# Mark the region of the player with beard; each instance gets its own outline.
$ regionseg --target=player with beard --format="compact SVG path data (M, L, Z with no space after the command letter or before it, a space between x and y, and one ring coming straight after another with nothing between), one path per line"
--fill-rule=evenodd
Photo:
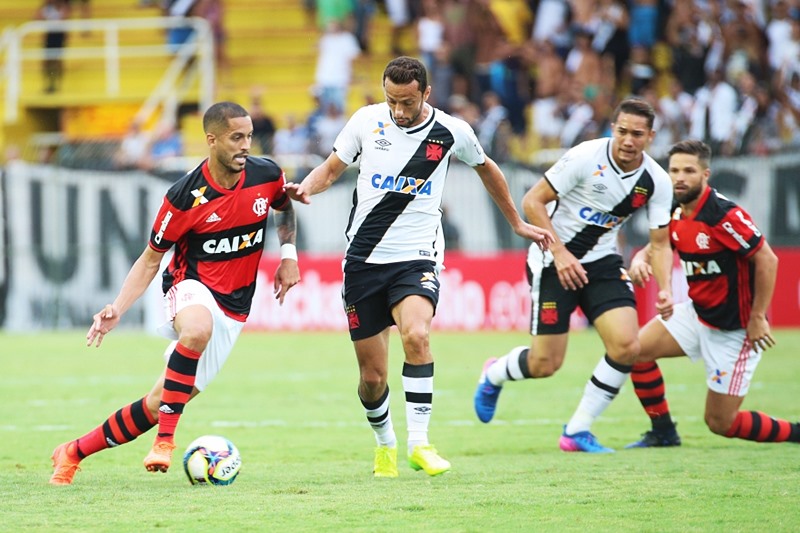
M486 360L474 397L474 408L479 419L486 424L493 418L502 387L509 381L551 377L560 369L566 355L571 314L579 305L598 333L606 350L585 386L583 397L559 438L559 448L569 452L608 453L614 450L600 444L591 431L591 425L611 402L627 379L639 351L637 310L633 289L617 247L617 237L620 229L639 208L646 208L655 275L660 289L656 308L667 319L672 311L671 279L672 259L667 230L672 194L668 175L645 151L655 134L653 127L655 111L642 99L631 98L621 101L613 113L610 138L601 138L581 143L562 156L526 194L523 200L523 208L529 220L553 232L556 241L547 253L530 247L526 263L532 299L530 346L517 346L501 357Z
M281 262L277 269L273 287L276 299L282 304L287 291L300 281L295 244L296 219L291 200L284 191L284 172L272 160L249 156L253 132L252 120L244 108L230 101L213 104L202 120L210 156L168 189L153 225L148 245L131 268L115 300L97 313L86 336L88 345L100 346L105 336L117 325L124 314L144 293L158 272L165 253L174 247L172 259L162 274L166 320L158 331L173 340L165 352L166 368L148 394L115 412L96 428L81 437L58 446L52 455L54 470L50 484L70 485L82 460L98 451L129 442L158 424L158 433L152 448L144 460L145 469L152 472L167 472L175 445L174 434L185 405L211 383L227 359L245 323L255 291L258 266L264 247L268 207L274 208L277 236L281 246Z
M631 374L636 393L652 422L652 429L628 448L678 446L680 441L667 405L663 377L655 361L660 358L687 356L693 361L704 361L708 390L706 400L705 423L713 433L727 437L763 442L800 441L800 424L773 418L761 412L740 410L763 352L776 344L766 315L775 288L778 260L764 237L745 210L709 186L711 150L705 143L695 140L686 140L673 145L669 152L669 171L678 207L674 210L670 225L671 244L678 254L687 278L690 300L674 306L674 313L668 322L656 316L639 333L641 351ZM650 248L646 247L633 258L629 272L634 282L644 285L650 278Z
M501 169L483 150L469 125L427 104L431 90L424 65L416 59L401 56L389 62L382 76L385 102L360 108L351 118L336 139L331 155L300 183L288 183L285 190L294 199L308 204L310 196L326 191L351 163L359 162L359 172L346 232L347 245L344 263L343 302L360 372L358 394L377 442L372 473L377 477L397 477L397 440L389 410L390 397L387 383L390 327L397 325L405 354L402 376L408 431L407 447L409 466L433 476L449 471L450 465L427 440L432 405L434 366L428 338L439 294L439 272L443 258L444 241L441 228L442 198L451 155L472 166L515 233L546 249L553 238L548 232L521 220Z

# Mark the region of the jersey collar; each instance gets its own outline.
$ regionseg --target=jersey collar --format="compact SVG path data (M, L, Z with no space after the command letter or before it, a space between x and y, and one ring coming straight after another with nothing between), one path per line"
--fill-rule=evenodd
M399 130L409 135L414 134L428 127L434 120L436 109L430 105L426 102L424 105L428 110L428 117L424 122L417 126L410 128L404 128L398 125L394 120L390 113L391 121L397 126Z

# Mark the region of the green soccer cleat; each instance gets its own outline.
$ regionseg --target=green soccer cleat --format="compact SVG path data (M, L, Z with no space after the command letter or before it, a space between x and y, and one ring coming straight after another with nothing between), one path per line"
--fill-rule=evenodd
M450 462L440 456L433 445L428 444L426 445L417 445L413 447L412 452L408 458L409 464L411 468L418 471L423 469L429 476L436 476L444 473L450 470L451 466Z
M397 447L377 446L375 450L374 466L373 473L375 477L388 478L394 478L398 477L397 458Z

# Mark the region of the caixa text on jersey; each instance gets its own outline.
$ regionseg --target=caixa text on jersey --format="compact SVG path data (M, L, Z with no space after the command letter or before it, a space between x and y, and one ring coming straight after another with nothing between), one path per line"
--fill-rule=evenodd
M380 174L374 174L371 179L372 186L377 189L388 190L413 195L431 195L432 191L432 184L428 179L400 176L396 177L392 176L383 176Z

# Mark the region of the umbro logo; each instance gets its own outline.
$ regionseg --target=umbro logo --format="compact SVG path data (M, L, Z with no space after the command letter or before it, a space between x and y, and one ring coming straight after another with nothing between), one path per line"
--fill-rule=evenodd
M425 415L430 414L431 410L431 408L427 406L420 406L414 408L414 411L418 413L419 414Z
M392 144L386 139L382 138L375 140L375 143L382 148L386 148Z
M593 187L596 191L602 193L608 189L608 187L601 183L597 183L599 184L594 184Z
M210 223L217 222L222 220L220 216L215 213L217 212L213 212L206 220L206 223Z

